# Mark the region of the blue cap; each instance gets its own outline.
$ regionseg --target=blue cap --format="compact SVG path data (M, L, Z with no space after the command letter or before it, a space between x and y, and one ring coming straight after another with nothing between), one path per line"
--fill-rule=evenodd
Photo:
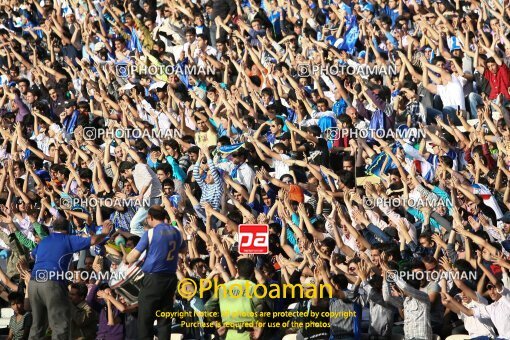
M363 6L362 10L365 11L369 11L373 13L375 12L375 8L373 4L368 3L364 6Z
M501 242L503 249L504 249L508 252L510 252L510 240L506 240L502 242Z
M503 222L504 223L510 223L510 211L507 211L499 220Z
M358 55L359 58L365 58L366 54L366 51L361 51Z

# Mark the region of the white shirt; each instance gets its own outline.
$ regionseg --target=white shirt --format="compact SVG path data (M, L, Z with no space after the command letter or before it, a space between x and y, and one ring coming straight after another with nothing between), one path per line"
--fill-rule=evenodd
M286 160L290 159L290 156L283 154L281 154L282 160L278 160L273 158L272 161L272 166L274 169L274 176L276 179L280 179L281 177L282 176L289 173L289 167L283 160Z
M216 56L217 52L218 51L214 48L210 46L207 46L204 52L200 49L195 49L193 57L197 66L201 67L205 67L207 66L205 62L203 61L201 57L200 58L201 53L205 53L210 56Z
M135 167L133 171L133 178L137 189L140 194L146 185L149 185L149 187L145 193L143 198L148 199L155 198L161 194L162 187L160 182L153 170L146 164L142 164L138 163Z
M35 235L34 237L33 231L32 224L27 214L22 218L24 219L19 219L15 217L13 218L13 222L15 222L19 227L18 229L29 239L33 241L35 240Z
M315 111L311 114L312 118L302 121L300 125L302 127L307 127L313 125L317 125L319 121L320 118L328 116L333 118L337 118L336 117L333 111L325 111L323 112Z
M196 46L198 43L196 39L195 41L191 43L187 42L181 45L172 46L167 49L174 55L175 60L179 60L181 52L184 51L185 57L191 58L189 57L191 57L188 53L188 52L191 48L192 45Z
M474 317L468 316L461 312L457 314L464 323L464 327L468 332L470 337L476 337L485 336L494 337L495 333L490 321L486 320L480 320ZM478 302L473 300L464 306L468 308L474 308L478 307L481 308L485 307L488 303L486 299L477 293L476 294L479 300Z
M454 76L456 75L451 75L451 81L446 85L437 85L437 93L441 98L444 108L448 107L457 109L458 106L460 106L461 110L465 110L465 102L462 79L466 79Z
M350 247L354 252L358 252L359 250L359 249L356 243L356 238L352 235L350 233L348 239L346 235L342 235L341 238L344 244Z
M237 170L237 175L231 178L240 184L244 185L249 193L250 193L252 189L253 181L255 174L254 170L246 163L243 163ZM231 162L222 163L216 164L217 167L225 171L230 175L236 166L236 165Z
M503 288L499 293L503 296L499 300L489 305L483 306L477 306L471 309L474 311L474 317L480 319L484 319L490 318L490 319L496 328L499 334L498 339L510 339L510 324L509 320L510 312L510 292L507 288Z
M10 249L9 245L5 243L1 238L0 241L0 248L1 250L5 249L9 250ZM8 235L10 234L10 230L7 228L3 227L4 224L3 223L1 228L0 226L0 232L3 232Z

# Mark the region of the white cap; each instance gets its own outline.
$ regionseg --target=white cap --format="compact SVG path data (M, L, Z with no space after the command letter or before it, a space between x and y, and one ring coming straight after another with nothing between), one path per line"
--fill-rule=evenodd
M119 90L127 91L135 87L135 85L130 83L129 83L125 85L120 88Z
M99 42L95 44L94 47L94 51L97 52L100 50L107 47L106 46L103 42Z
M166 84L167 83L163 81L159 81L154 83L149 87L149 91L151 91L155 89L164 87Z

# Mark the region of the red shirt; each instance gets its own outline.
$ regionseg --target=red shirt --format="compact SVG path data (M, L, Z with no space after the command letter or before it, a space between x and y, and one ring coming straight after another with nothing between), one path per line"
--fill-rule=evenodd
M491 91L489 95L489 99L493 100L501 93L505 98L510 99L509 89L510 85L510 71L508 67L503 63L502 65L498 67L496 74L492 73L487 69L485 69L484 76L490 83Z

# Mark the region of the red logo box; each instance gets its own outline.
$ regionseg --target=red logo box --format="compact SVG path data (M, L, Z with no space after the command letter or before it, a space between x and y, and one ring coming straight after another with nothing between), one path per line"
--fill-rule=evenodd
M239 226L238 230L239 238L239 254L267 254L269 251L269 226L264 224L243 224Z

